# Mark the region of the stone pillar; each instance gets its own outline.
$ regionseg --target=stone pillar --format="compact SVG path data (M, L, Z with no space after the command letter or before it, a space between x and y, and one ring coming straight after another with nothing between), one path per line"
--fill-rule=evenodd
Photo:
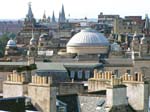
M126 72L125 77L125 81L128 81L128 74Z
M98 77L97 76L97 69L94 69L94 78Z
M126 82L124 83L127 87L127 95L129 104L131 105L134 110L142 112L148 112L149 96L148 88L148 84L146 84L143 82L136 81L135 83L135 81L131 83L130 82Z
M56 112L56 86L55 88L52 84L52 81L50 77L48 82L46 79L48 77L34 76L31 78L35 78L40 81L35 81L35 83L32 82L32 83L29 84L28 89L28 95L32 100L32 104L39 110L37 111L44 112ZM33 81L33 79L31 80Z
M131 81L134 81L134 79L132 75L131 77Z
M114 86L107 87L106 96L106 106L110 107L111 108L113 106L127 105L128 104L126 96L126 86L121 85L123 86L118 86L114 87Z

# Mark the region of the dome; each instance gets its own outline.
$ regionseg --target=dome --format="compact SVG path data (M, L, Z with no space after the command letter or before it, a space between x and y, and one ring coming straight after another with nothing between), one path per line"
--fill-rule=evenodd
M86 29L84 30L83 30L80 32L76 34L71 38L67 44L67 48L69 46L108 46L109 44L108 40L106 38L103 34L100 33L95 31L95 30L90 29Z
M48 34L44 33L40 35L39 40L39 41L43 41L47 40L48 36Z
M111 51L118 51L119 52L121 50L120 45L115 42L112 44L111 45Z
M14 40L10 39L7 43L7 47L16 47L16 42Z
M107 53L108 51L109 43L106 37L102 34L94 30L87 28L89 29L82 30L78 33L73 36L69 41L67 44L67 52L70 53L86 54L92 54Z
M30 41L30 45L35 45L36 43L36 39L35 38L31 38Z
M47 38L48 36L48 34L44 33L40 35L40 38Z

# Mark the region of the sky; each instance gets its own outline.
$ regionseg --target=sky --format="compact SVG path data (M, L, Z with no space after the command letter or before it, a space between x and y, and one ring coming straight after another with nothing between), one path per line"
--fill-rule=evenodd
M28 11L28 3L31 2L32 8L33 14L34 12L34 17L38 19L42 17L45 10L46 15L51 17L53 11L55 12L55 16L58 17L59 13L59 12L61 9L62 4L64 4L66 18L86 18L84 17L91 18L98 18L98 14L100 14L100 12L103 12L103 14L118 14L122 17L126 16L130 16L132 15L134 16L139 15L145 17L145 14L149 14L150 16L150 0L0 0L0 19L24 19Z

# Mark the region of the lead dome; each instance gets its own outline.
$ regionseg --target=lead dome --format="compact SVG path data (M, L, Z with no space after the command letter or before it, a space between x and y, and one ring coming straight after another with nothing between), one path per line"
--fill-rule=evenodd
M92 54L107 53L109 45L109 43L107 39L104 35L100 33L95 30L89 28L87 29L81 30L80 32L76 34L71 38L67 44L67 52L70 53L86 54Z
M7 47L16 47L16 42L12 39L10 39L7 43Z

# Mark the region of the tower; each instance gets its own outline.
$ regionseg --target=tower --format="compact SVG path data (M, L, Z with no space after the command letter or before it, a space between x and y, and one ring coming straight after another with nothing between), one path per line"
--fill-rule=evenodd
M64 9L64 5L62 3L62 8L60 13L59 14L59 22L61 23L66 22L65 13Z
M32 29L32 38L30 40L29 51L28 55L30 56L28 57L36 57L37 55L37 41L34 36L33 31Z
M145 22L144 29L143 29L145 36L143 39L142 41L141 39L141 43L142 43L146 45L147 48L146 49L147 54L149 54L150 52L150 25L148 15L146 13ZM143 41L145 42L142 42ZM142 45L143 44L141 44L141 45Z
M17 46L16 41L12 39L10 39L7 43L6 47L5 48L5 55L7 56L11 56L18 55L19 54Z
M43 19L42 21L45 22L47 21L46 14L44 10Z
M53 12L52 19L52 23L56 23L54 11Z
M150 28L148 27L150 27L149 22L149 18L147 14L146 15L145 19L144 32L146 37L149 36L149 32Z
M34 26L36 21L35 21L34 17L31 6L31 2L29 2L28 7L28 12L26 16L24 24L26 25L24 26L32 26L30 27Z
M134 51L139 52L139 39L137 37L136 31L133 36L133 38L131 44L131 50Z

